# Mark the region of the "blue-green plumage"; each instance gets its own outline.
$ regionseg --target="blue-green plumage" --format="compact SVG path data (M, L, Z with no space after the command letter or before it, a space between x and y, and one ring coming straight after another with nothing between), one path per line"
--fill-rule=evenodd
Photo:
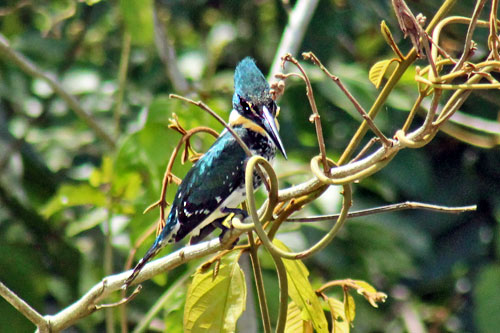
M179 241L189 234L193 235L192 241L198 242L210 232L218 221L228 215L226 208L236 208L245 198L244 176L246 164L248 157L231 133L225 129L207 152L196 162L186 175L178 189L164 228L144 257L139 261L132 274L127 280L126 285L130 284L148 260L158 253L168 242L175 242ZM269 86L264 77L251 58L246 58L238 64L235 73L235 92L233 98L233 111L231 112L230 123L234 130L246 144L253 154L258 154L269 160L273 160L277 148L287 157L278 135L275 118L277 108L269 93ZM261 180L256 176L255 189L260 185Z

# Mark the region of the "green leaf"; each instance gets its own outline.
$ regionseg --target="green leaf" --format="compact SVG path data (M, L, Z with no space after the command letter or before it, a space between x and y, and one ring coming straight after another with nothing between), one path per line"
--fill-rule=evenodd
M354 298L350 295L346 289L344 289L344 307L345 317L347 321L351 326L353 322L355 317L355 303Z
M478 276L476 286L474 292L474 298L476 306L475 311L476 324L479 332L488 333L498 332L498 327L500 327L500 316L498 316L498 309L500 309L500 295L498 292L498 287L500 284L500 265L491 265L482 269Z
M48 218L59 211L69 207L83 205L91 205L99 207L102 207L106 205L106 196L97 189L87 184L79 184L77 185L62 185L57 192L44 207L41 212L44 217Z
M126 27L130 34L134 44L145 45L151 44L153 41L153 0L121 0L120 3L121 10Z
M383 60L376 63L370 68L369 73L369 80L374 84L376 88L379 88L381 83L383 79L386 75L390 66L393 62L397 62L397 60L393 58L394 59L387 60ZM391 74L394 68L392 68L392 70L387 74L389 75Z
M246 288L244 274L239 265L238 260L240 255L240 251L233 251L222 258L215 277L214 276L214 268L203 271L199 270L195 273L192 283L188 290L184 312L184 332L234 332L236 328L236 324L237 320L245 309L246 297Z
M284 259L283 261L286 268L289 290L289 295L292 299L302 311L302 318L306 321L311 320L316 332L328 332L328 324L320 302L308 279L309 273L306 267L301 260L288 260ZM289 251L289 249L279 240L275 239L273 243L280 248Z
M312 332L312 325L311 321L304 321L302 318L302 312L299 308L295 302L291 301L288 305L287 315L287 319L285 327L285 333L296 333L300 332L304 333L309 331Z
M349 333L350 329L349 323L345 315L345 309L344 304L340 301L333 298L328 298L328 306L329 306L332 319L332 333Z

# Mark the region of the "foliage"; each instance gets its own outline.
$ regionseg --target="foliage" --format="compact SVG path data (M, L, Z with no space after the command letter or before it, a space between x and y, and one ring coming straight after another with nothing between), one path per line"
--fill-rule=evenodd
M0 171L0 281L40 313L57 313L78 300L104 277L125 270L149 248L158 218L157 210L141 213L158 200L168 159L186 130L206 126L220 132L224 128L208 114L198 108L166 96L171 92L186 94L202 100L226 120L230 111L234 65L245 56L252 55L263 70L282 55L275 53L289 18L287 1L194 1L188 6L178 1L94 1L78 2L60 0L48 2L6 1L0 9ZM488 15L497 1L477 1L477 7L488 2L478 20L468 60L454 72L452 59L460 60L469 23L458 20L449 23L436 41L446 52L422 60L411 54L411 38L403 39L403 31L418 37L424 35L418 25L402 31L389 1L366 1L320 1L300 43L300 51L313 51L324 64L326 72L309 60L299 63L305 72L288 67L309 79L320 118L327 157L345 164L376 134L362 135L355 148L345 150L363 119L348 97L333 82L336 74L361 107L369 111L375 125L397 148L385 147L387 164L377 164L376 171L358 175L353 186L353 210L406 201L421 201L450 206L478 205L477 212L455 215L415 210L363 216L351 219L332 235L337 237L305 260L277 259L267 254L271 249L256 239L254 253L261 265L261 279L272 327L284 316L277 311L284 304L287 311L285 332L310 331L356 332L415 331L414 323L431 331L495 331L499 318L492 312L500 302L496 287L499 279L500 161L498 116L499 95L479 84L497 87L498 53L487 59L491 50L498 50L497 32L488 25ZM255 276L239 259L242 252L252 251L243 234L240 246L229 252L219 252L205 264L196 259L157 275L120 312L121 324L128 329L182 331L182 315L187 323L201 323L211 316L227 320L216 330L231 331L250 322L258 322L255 332L266 328L251 285L243 280ZM319 152L317 128L308 122L312 111L303 84L296 76L286 78L286 91L279 101L281 132L290 160L278 160L275 167L281 190L314 177L308 163ZM337 187L331 186L276 207L273 227L265 229L272 241L275 236L294 250L278 246L284 252L310 248L331 231L335 221L285 223L287 213L300 209L303 216L337 213L342 198ZM164 200L172 203L176 177L182 178L195 158L213 143L213 136L197 133L180 150ZM76 331L112 331L120 325L117 309L107 308L71 323ZM475 8L471 2L406 1L413 12L427 15L426 29L443 2L451 5L448 15L472 17ZM9 318L10 331L30 331L35 326L0 298L0 318ZM467 83L473 92L458 109L445 108L446 102ZM279 302L277 268L282 260L289 299ZM110 296L94 304L118 302L121 296L103 288L102 294ZM216 295L229 306L213 306L214 313L205 311ZM380 141L363 153L364 158L383 146ZM338 180L335 166L324 182ZM176 113L177 132L167 128ZM323 159L314 158L320 177ZM7 50L14 50L23 57L17 61ZM256 194L258 204L267 196L263 191ZM379 99L388 86L391 90L386 100ZM432 115L440 126L427 126ZM182 244L169 247L163 253L182 248ZM112 277L107 287L120 288ZM188 283L178 277L194 274ZM409 135L422 126L421 136ZM255 317L248 317L249 308L256 309ZM402 1L393 1L403 13ZM34 67L22 67L27 58ZM360 302L353 291L367 299ZM433 72L434 61L439 80Z

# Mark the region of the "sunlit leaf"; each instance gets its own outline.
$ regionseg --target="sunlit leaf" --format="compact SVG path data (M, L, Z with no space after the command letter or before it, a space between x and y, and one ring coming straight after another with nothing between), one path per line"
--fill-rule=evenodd
M350 329L349 323L346 318L344 308L345 310L344 304L340 301L333 298L328 298L328 306L329 306L332 319L332 333L349 333Z
M347 289L344 289L344 307L345 317L347 321L351 326L353 322L355 317L355 302L353 297L348 293Z
M239 251L234 251L222 257L216 278L214 279L213 268L202 271L198 270L195 274L191 285L188 290L184 312L184 332L234 332L236 327L237 320L245 309L246 295L246 287L244 274L239 265L238 260L240 255Z
M370 68L369 75L369 80L374 84L376 88L379 88L381 84L383 79L386 75L391 74L387 71L392 63L397 61L395 58L388 60L382 60L376 63Z
M328 332L328 325L320 302L308 279L309 272L301 260L283 260L287 272L289 295L292 299L302 311L302 318L306 321L311 320L316 332ZM272 242L277 246L285 250L290 250L280 241L276 239Z
M291 301L288 305L287 315L287 319L285 329L285 333L299 333L312 332L312 325L311 321L307 321L303 320L302 316L302 312L296 304L295 302Z
M90 229L98 225L107 219L109 215L107 209L101 208L99 209L92 210L87 214L86 214L80 219L70 222L65 231L66 236L72 237L82 232Z
M106 196L99 190L87 184L80 184L76 185L62 185L57 192L42 209L42 214L46 219L61 210L69 207L83 205L90 205L98 207L102 207L106 205Z

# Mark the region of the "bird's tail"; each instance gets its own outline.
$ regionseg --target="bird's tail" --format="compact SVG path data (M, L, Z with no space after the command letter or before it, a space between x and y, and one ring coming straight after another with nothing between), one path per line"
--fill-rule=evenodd
M144 257L140 260L134 268L132 273L127 279L124 284L125 288L127 288L135 279L142 269L150 259L156 255L161 249L161 247L157 245L157 242L155 242L152 247L148 250Z
M164 228L161 233L156 239L154 243L146 253L144 256L137 264L134 268L132 273L127 279L124 284L124 288L126 288L132 283L143 268L148 262L151 259L158 254L158 253L164 246L168 242L169 242L172 237L172 231L173 227L169 227L171 226L168 222Z

